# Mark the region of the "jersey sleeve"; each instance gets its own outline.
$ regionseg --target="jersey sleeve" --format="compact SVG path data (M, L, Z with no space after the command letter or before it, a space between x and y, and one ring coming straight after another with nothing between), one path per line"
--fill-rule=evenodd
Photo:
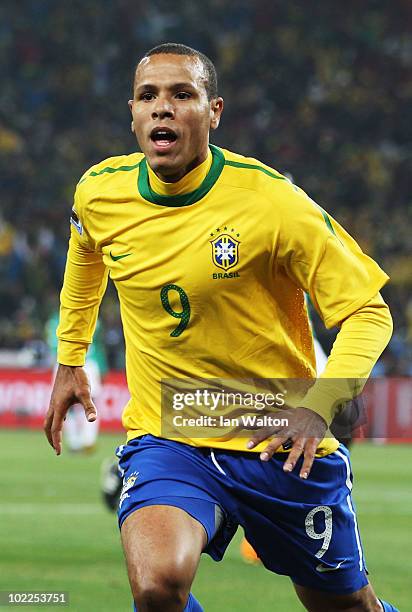
M283 267L287 275L300 287L309 294L314 305L328 328L338 325L376 295L389 278L376 262L364 253L354 239L333 219L301 190L290 184L285 186L286 193L281 202L280 211L281 216L276 259Z
M305 397L302 405L313 410L322 416L329 425L335 415L336 407L341 407L343 402L351 400L361 392L371 372L374 365L389 341L393 330L392 319L388 307L379 293L344 321L334 343L324 371Z
M75 200L71 218L71 233L64 277L63 286L60 297L60 319L56 334L58 338L58 362L65 365L79 366L84 365L87 349L92 340L97 319L99 306L107 286L108 272L103 262L101 253L95 250L93 242L87 229L88 222L86 212L81 200L78 187L75 196Z

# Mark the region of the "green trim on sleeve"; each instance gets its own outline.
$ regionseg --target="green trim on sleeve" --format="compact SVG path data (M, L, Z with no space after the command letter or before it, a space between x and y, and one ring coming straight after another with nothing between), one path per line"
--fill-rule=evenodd
M79 184L83 183L86 179L92 176L98 176L105 173L111 174L120 171L131 171L138 168L140 163L139 161L137 164L129 166L120 166L117 168L110 167L106 167L99 171L91 171L87 176L80 180L78 184Z
M228 160L225 160L225 165L237 168L242 168L256 170L260 171L272 178L279 180L284 180L288 181L289 179L270 170L262 166L258 165ZM335 235L336 235L333 227L329 217L325 210L315 202L314 203L321 212L327 226L330 231Z
M335 235L336 235L335 231L330 220L329 216L323 208L317 204L316 205L319 209L321 212L327 226L331 232Z
M225 160L225 165L237 168L242 168L256 170L260 171L270 177L278 180L282 180L289 181L289 179L270 170L264 167L259 165L240 162L229 160ZM335 235L336 235L333 227L329 217L325 210L315 202L314 203L321 212L327 226L330 231Z
M237 168L241 168L261 171L272 178L279 180L289 180L285 177L277 174L260 165L249 164L241 162L233 161L229 160L225 160L225 165Z

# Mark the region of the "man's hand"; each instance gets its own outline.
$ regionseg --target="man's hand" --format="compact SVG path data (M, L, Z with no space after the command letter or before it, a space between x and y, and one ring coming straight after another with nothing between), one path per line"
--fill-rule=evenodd
M89 381L86 373L83 367L79 366L69 366L59 364L51 396L49 408L44 423L44 430L50 444L54 449L57 455L61 455L61 450L62 430L67 411L72 405L78 403L82 404L88 421L92 422L96 420L96 408L91 398Z
M315 456L316 450L319 443L323 438L327 428L326 422L316 413L309 409L301 407L301 408L282 410L281 417L288 419L288 426L276 428L263 428L256 432L247 444L247 448L252 449L265 439L271 438L269 443L260 455L261 461L268 461L283 443L285 450L289 444L291 449L283 468L287 472L291 472L294 468L299 458L303 452L304 458L302 467L300 471L300 477L305 479L309 476Z

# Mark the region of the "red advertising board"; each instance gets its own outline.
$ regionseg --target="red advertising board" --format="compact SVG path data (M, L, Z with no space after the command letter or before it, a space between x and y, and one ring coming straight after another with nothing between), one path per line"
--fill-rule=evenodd
M0 427L16 427L37 428L42 427L44 417L48 407L50 397L52 377L52 370L38 370L0 369ZM105 377L101 392L95 400L102 430L121 430L121 414L129 398L129 393L127 388L125 376L118 372L109 372Z
M358 433L361 438L371 438L397 442L412 442L412 378L381 378L368 381L365 392L362 396L367 414L367 421ZM47 410L50 396L52 376L52 370L38 370L0 369L0 427L14 427L37 428L42 427L44 416ZM96 399L101 430L121 431L121 414L129 398L125 375L119 372L109 372L104 378L101 392Z
M368 421L365 427L365 435L369 438L382 439L386 439L391 442L412 442L412 378L408 377L402 378L380 378L369 381L367 387L366 401L367 407Z

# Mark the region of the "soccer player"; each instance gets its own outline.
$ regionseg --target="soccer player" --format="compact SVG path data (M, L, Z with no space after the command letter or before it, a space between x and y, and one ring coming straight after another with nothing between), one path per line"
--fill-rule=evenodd
M118 290L126 342L127 375L131 398L122 416L128 443L117 450L124 481L119 507L119 523L136 610L178 611L203 610L190 591L202 551L220 560L239 523L267 569L290 576L302 605L314 612L394 610L389 604L379 602L368 580L351 494L352 483L348 454L326 430L334 414L327 400L330 387L317 384L331 379L366 379L392 332L391 316L379 292L388 277L323 209L278 172L254 159L244 157L209 144L209 130L218 128L224 101L218 96L215 68L209 59L197 51L179 44L164 44L148 52L136 65L130 124L142 152L107 159L85 172L76 189L69 250L61 302L57 375L45 423L46 436L59 455L64 417L71 402L80 401L90 422L97 418L83 366L109 273ZM313 345L303 292L307 291L326 325L341 327L321 380L316 382L297 408L287 410L288 423L269 430L257 430L248 442L237 436L172 439L161 436L161 379L231 379L316 378Z

